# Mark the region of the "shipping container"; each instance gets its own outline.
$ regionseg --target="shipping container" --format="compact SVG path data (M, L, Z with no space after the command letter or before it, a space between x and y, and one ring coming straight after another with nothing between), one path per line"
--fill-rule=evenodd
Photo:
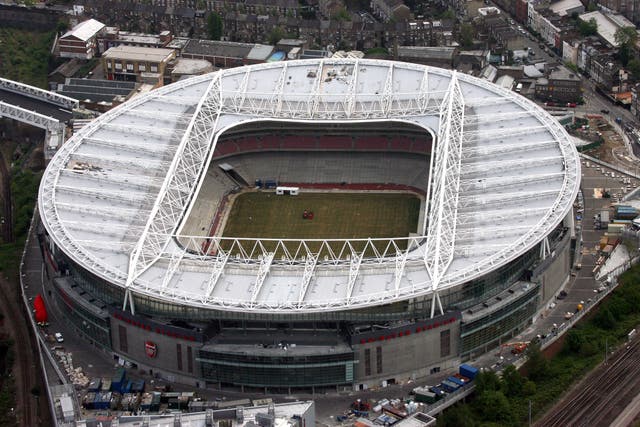
M451 393L455 391L460 388L460 386L454 383L445 380L443 381L442 381L440 385L446 392Z
M429 391L434 393L438 397L444 397L446 394L446 392L441 388L437 386L431 386L433 387L429 387Z
M95 378L91 380L88 387L88 391L91 392L96 392L101 390L101 388L102 382L100 378Z
M437 398L436 394L425 389L424 389L419 392L415 392L415 401L428 404L432 404L436 402Z
M459 372L462 376L470 379L471 380L475 379L475 378L479 372L480 371L476 368L470 365L466 364L462 364L459 368Z
M458 373L454 374L454 376L462 381L466 384L468 384L471 380L469 378L462 375Z
M126 379L126 372L124 368L119 368L113 376L111 382L111 391L121 392L126 385L127 384Z
M458 386L462 387L466 384L463 381L458 378L454 376L451 376L447 378L447 381L451 382L458 385Z

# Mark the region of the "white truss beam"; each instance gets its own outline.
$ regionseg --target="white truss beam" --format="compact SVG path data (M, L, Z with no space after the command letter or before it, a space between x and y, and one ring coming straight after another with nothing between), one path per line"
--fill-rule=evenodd
M298 298L298 303L300 304L303 302L312 279L319 256L318 254L312 254L310 251L305 258L305 263L301 286Z
M5 90L11 92L26 96L40 100L43 100L49 103L60 106L66 109L71 110L79 107L79 101L75 99L53 92L48 91L22 83L14 81L8 79L0 78L0 88Z
M234 108L235 112L239 113L244 106L245 100L246 98L248 85L251 72L251 68L247 66L244 73L238 90L233 97L234 103Z
M349 275L348 279L346 296L347 300L351 299L352 297L354 287L359 274L360 266L362 262L363 256L358 254L354 251L352 251L349 267Z
M393 103L393 88L394 66L392 62L388 69L387 76L385 80L382 97L382 111L383 115L388 115L392 111Z
M431 94L428 89L429 83L429 73L427 68L424 68L423 74L420 85L418 96L418 103L421 107L420 108L420 113L424 115L430 102Z
M268 252L261 258L255 282L252 289L251 300L252 303L255 303L260 291L261 290L274 258L275 254L274 252Z
M274 89L273 95L271 98L271 104L273 108L273 114L278 117L281 114L283 102L284 93L284 89L286 81L287 69L287 64L286 61L280 73Z
M170 258L168 266L163 277L162 284L161 283L160 293L164 293L169 284L173 278L182 260L187 252L187 247L186 245L179 249L178 248L173 251Z
M126 286L130 286L133 281L157 260L170 240L170 236L178 226L178 222L184 211L192 193L198 182L198 177L205 166L210 153L210 143L216 130L221 105L220 86L221 73L218 73L211 81L198 106L189 126L184 134L153 207L150 217L136 247L130 255L129 269Z
M462 151L464 114L465 105L463 96L457 78L455 70L452 74L448 92L443 101L440 114L440 123L438 137L435 146L435 160L432 164L429 200L431 205L428 213L429 217L426 248L424 259L425 265L431 278L432 288L436 293L454 255L456 228L457 219Z
M23 122L39 128L47 130L53 133L64 133L65 124L60 122L56 119L41 114L34 111L32 111L0 101L0 117L4 117Z
M206 284L206 290L204 294L204 301L209 298L210 298L221 276L228 261L230 256L230 252L225 252L220 251L214 259L213 266L211 273Z
M344 106L345 112L346 117L350 118L353 116L356 105L357 93L357 89L359 69L359 63L355 62L349 81L349 85L347 93L346 102Z
M409 250L400 251L399 248L396 253L395 264L394 278L394 282L395 296L397 297L399 294L400 286L404 273L407 261L407 258L409 254Z

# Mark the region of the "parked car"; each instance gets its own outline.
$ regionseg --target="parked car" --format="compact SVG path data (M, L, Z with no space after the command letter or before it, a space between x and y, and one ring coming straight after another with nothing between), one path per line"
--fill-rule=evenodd
M55 340L59 343L65 342L64 341L63 335L60 332L57 332L54 334Z

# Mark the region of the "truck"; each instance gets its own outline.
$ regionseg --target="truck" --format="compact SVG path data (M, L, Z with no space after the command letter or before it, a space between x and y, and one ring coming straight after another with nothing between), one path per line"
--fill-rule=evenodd
M638 215L638 210L632 206L624 205L620 205L615 207L615 219L622 220L631 220L635 219Z

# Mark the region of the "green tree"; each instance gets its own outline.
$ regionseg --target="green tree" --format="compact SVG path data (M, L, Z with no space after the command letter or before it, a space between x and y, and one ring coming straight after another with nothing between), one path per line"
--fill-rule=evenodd
M523 392L523 388L526 380L517 370L514 365L509 365L503 370L502 375L502 381L503 391L506 396L511 397L520 396Z
M640 80L640 59L636 58L630 59L627 65L628 70L632 75L633 79L637 81Z
M618 57L622 64L626 67L629 61L632 57L632 53L637 40L637 33L635 27L621 27L615 32L614 37L616 42L618 46Z
M588 36L595 35L597 32L598 28L597 21L593 18L592 18L587 21L579 20L578 25L578 29L581 35L585 37Z
M543 379L548 375L549 367L549 363L540 350L540 345L536 343L533 343L528 346L526 353L527 357L526 370L530 379L536 382Z
M341 21L351 21L351 18L349 13L345 7L340 7L331 17L332 20Z
M602 329L607 330L615 329L617 325L616 320L611 311L608 307L606 307L599 311L595 317L594 321L598 327Z
M215 12L210 12L207 17L207 30L209 39L214 40L220 40L223 33L223 22L221 16Z
M268 44L272 45L276 45L282 38L284 38L285 33L283 29L280 27L274 27L269 33L267 38Z
M467 49L473 47L474 30L473 26L465 23L461 25L460 30L460 42L463 47Z
M477 396L474 405L478 412L481 416L483 421L503 422L508 423L512 421L512 409L509 401L505 395L500 391L493 391L487 390Z
M437 419L437 427L458 427L462 426L469 427L476 427L478 424L471 410L469 405L463 404L457 404L442 413Z
M477 374L475 381L476 385L476 392L481 393L485 391L495 391L500 390L501 386L500 379L495 372L491 371L483 371Z

